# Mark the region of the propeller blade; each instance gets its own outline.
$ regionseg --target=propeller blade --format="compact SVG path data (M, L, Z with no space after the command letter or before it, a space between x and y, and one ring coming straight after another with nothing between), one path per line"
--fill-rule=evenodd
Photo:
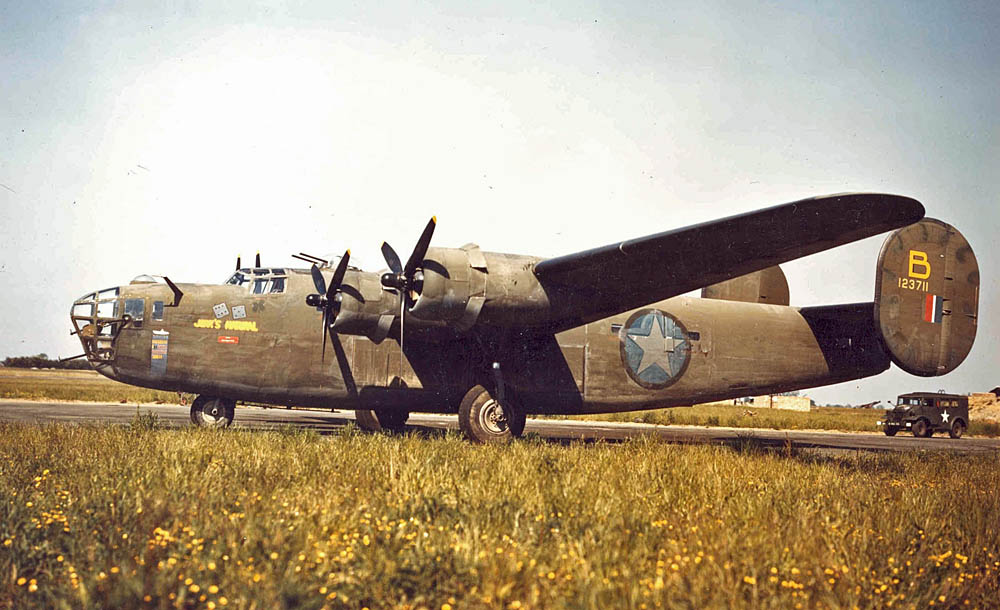
M256 255L255 261L255 265L256 269L261 267L261 263L260 252L257 252Z
M423 261L436 226L436 215L430 219L420 237L410 257L407 262L404 270L404 274L408 279L412 278L413 273Z
M402 379L402 361L404 352L403 348L404 336L404 320L405 314L406 294L400 294L400 341L399 341L401 350L399 375Z
M239 254L236 260L236 271L238 271L241 267L241 258Z
M339 290L345 275L350 257L350 250L348 249L343 256L334 272L326 295L328 302L333 303L335 293Z
M323 315L322 329L323 333L322 348L321 362L325 362L325 350L328 333L328 326L327 322L328 316L328 309L324 308Z
M327 293L327 286L324 278L317 265L313 264L311 268L311 273L314 283L315 288L320 295Z
M398 274L402 272L402 265L398 256L392 247L386 242L382 242L381 251L386 262L392 272Z

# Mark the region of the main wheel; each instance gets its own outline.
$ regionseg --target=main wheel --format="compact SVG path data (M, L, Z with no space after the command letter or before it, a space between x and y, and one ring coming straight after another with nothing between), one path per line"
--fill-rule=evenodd
M885 435L888 436L895 436L898 430L898 428L894 427L884 427L883 430Z
M927 437L928 427L926 420L921 419L913 423L912 430L913 436L918 438Z
M357 410L355 413L355 419L358 427L367 432L402 432L405 428L405 424L409 416L409 412L395 410L378 409L374 410Z
M190 417L193 423L199 427L220 428L228 427L234 419L235 401L227 399L201 395L191 404Z
M965 431L966 427L961 420L956 420L952 425L949 431L950 438L956 439L961 438Z
M460 404L458 416L460 428L470 441L482 443L502 443L521 436L524 430L526 419L524 412L509 403L502 405L484 386L478 385L467 391Z

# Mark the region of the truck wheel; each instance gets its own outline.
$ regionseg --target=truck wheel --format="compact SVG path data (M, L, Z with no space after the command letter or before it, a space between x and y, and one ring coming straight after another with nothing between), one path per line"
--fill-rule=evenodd
M461 401L458 414L460 429L470 441L481 443L504 443L522 435L526 421L526 416L521 410L509 404L503 405L493 397L489 391L480 384L469 390Z
M222 398L201 395L191 404L190 417L193 423L199 427L218 428L228 427L232 423L234 416L235 401Z
M957 420L953 423L949 433L950 437L954 439L961 438L964 432L966 427L961 420Z
M921 419L913 423L912 432L913 436L917 438L921 438L927 436L928 427L926 420Z
M895 436L898 430L897 428L893 427L884 427L883 431L886 436L891 436L889 437Z

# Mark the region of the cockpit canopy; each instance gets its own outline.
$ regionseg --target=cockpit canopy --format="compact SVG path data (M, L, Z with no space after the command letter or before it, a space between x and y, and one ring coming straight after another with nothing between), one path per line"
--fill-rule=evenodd
M237 270L224 284L245 287L252 294L259 295L281 293L285 291L287 280L287 270L283 268L244 268Z

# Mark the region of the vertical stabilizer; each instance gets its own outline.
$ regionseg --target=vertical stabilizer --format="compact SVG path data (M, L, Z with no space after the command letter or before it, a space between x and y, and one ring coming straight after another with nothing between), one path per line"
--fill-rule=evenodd
M923 376L943 375L953 370L966 358L974 342L977 326L979 286L980 279L977 260L967 240L953 226L932 218L926 218L918 222L897 230L889 235L883 245L878 260L875 297L875 320L893 362L911 374Z

